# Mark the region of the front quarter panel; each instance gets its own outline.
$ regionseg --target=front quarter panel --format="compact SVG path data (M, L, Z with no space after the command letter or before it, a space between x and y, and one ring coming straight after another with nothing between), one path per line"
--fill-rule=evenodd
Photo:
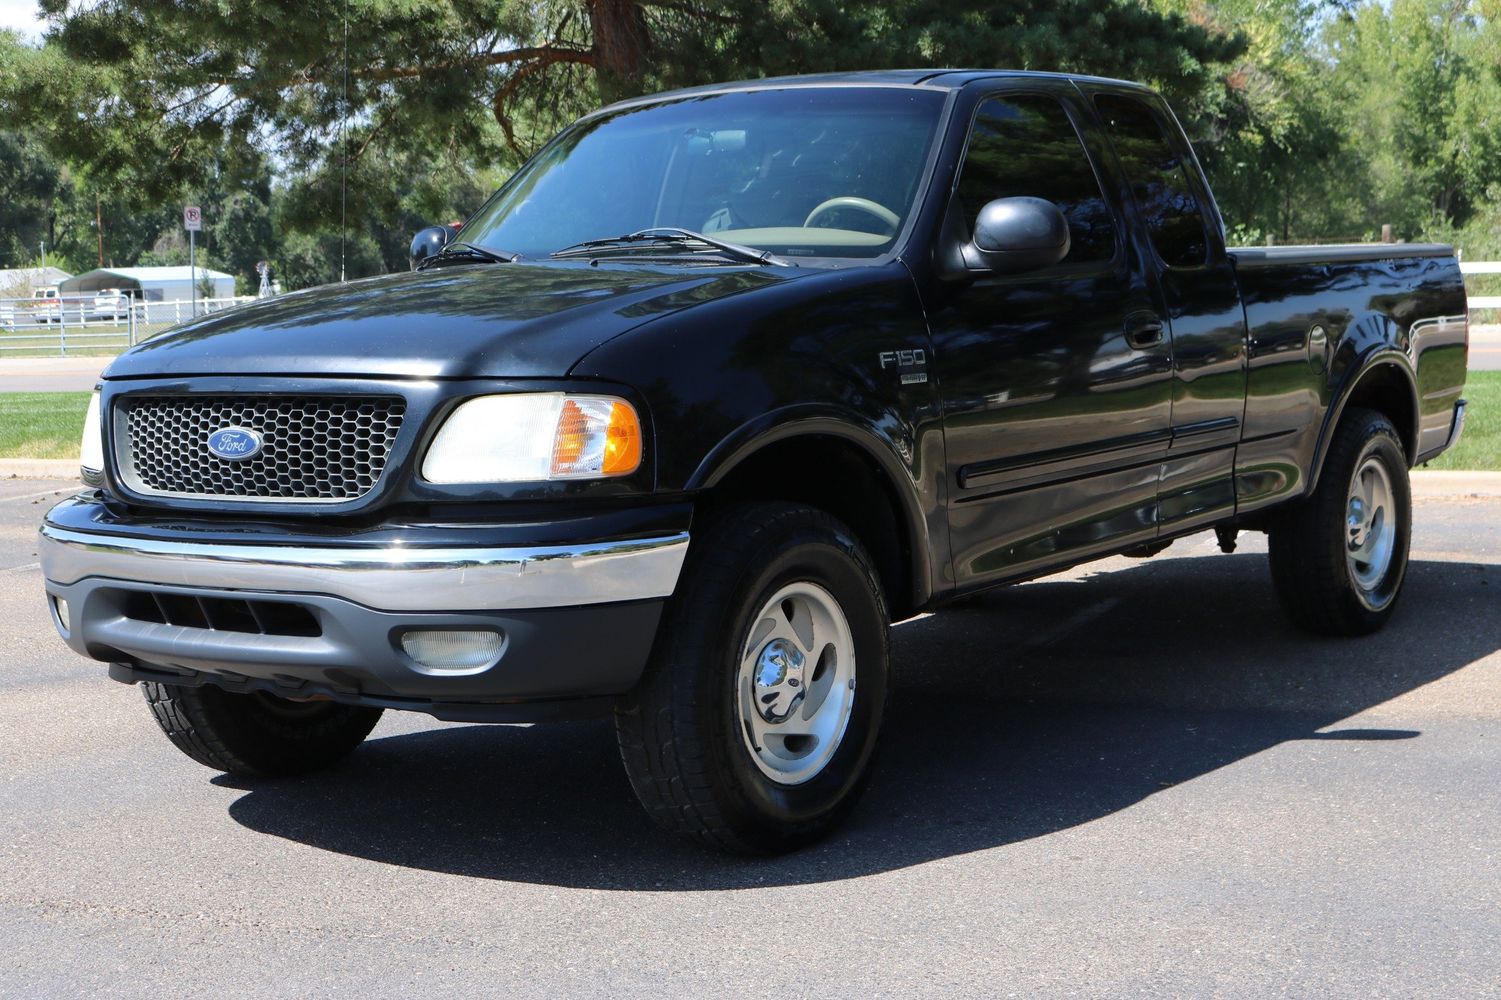
M942 432L935 385L928 376L932 348L912 277L900 262L828 271L672 314L635 330L589 353L569 374L576 378L601 378L634 386L649 404L656 433L657 480L660 491L690 493L709 488L739 463L767 444L799 434L836 435L862 448L888 474L900 497L915 551L927 553L929 579L943 579L946 575L942 496ZM787 469L789 477L822 475L820 469ZM883 367L883 352L923 352L921 365L915 355L888 356Z

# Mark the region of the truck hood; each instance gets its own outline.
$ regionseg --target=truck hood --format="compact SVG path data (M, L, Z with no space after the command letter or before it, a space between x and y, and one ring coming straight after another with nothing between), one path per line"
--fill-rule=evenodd
M651 319L694 305L811 274L807 269L625 263L591 266L586 260L458 266L318 287L208 316L131 349L107 367L104 378L200 375L298 375L415 378L472 377L560 377L593 348Z

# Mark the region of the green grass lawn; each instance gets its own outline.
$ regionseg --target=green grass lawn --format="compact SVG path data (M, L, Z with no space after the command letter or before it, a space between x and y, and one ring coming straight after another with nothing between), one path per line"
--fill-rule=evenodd
M90 393L30 393L0 394L0 458L77 458L84 415ZM1464 396L1469 402L1466 430L1459 446L1424 467L1433 469L1501 471L1501 372L1473 372L1469 376Z
M0 394L0 458L29 458L34 459L77 458L85 414L91 393L86 392L69 393L20 393Z
M1468 404L1465 432L1458 445L1424 467L1431 469L1501 471L1501 370L1469 373L1464 395Z

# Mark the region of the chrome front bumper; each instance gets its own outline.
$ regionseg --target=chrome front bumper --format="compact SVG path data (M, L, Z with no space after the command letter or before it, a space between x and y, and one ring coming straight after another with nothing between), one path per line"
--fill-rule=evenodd
M90 533L42 525L38 555L47 581L68 586L91 576L138 583L289 594L330 595L383 611L438 611L540 609L662 598L673 593L688 547L687 532L656 538L565 546L490 548L325 548L173 542Z
M83 656L110 663L116 680L216 685L232 691L265 691L287 698L326 697L345 702L415 710L457 720L526 719L540 707L608 700L634 686L648 658L666 599L674 590L689 546L687 531L642 538L572 544L489 547L333 544L271 545L264 536L250 545L223 538L161 537L178 529L156 526L156 537L134 537L126 525L111 524L104 507L66 500L40 529L39 555L54 622L67 644ZM504 639L495 660L478 669L452 672L416 661L403 649L403 635L428 630L489 631Z

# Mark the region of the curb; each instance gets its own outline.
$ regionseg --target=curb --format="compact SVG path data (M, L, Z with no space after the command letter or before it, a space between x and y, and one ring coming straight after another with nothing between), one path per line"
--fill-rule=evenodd
M79 479L79 464L77 459L0 459L0 479L18 478L37 479Z
M1462 496L1501 497L1501 472L1460 471L1440 470L1417 470L1410 474L1413 496L1418 497L1449 497Z

